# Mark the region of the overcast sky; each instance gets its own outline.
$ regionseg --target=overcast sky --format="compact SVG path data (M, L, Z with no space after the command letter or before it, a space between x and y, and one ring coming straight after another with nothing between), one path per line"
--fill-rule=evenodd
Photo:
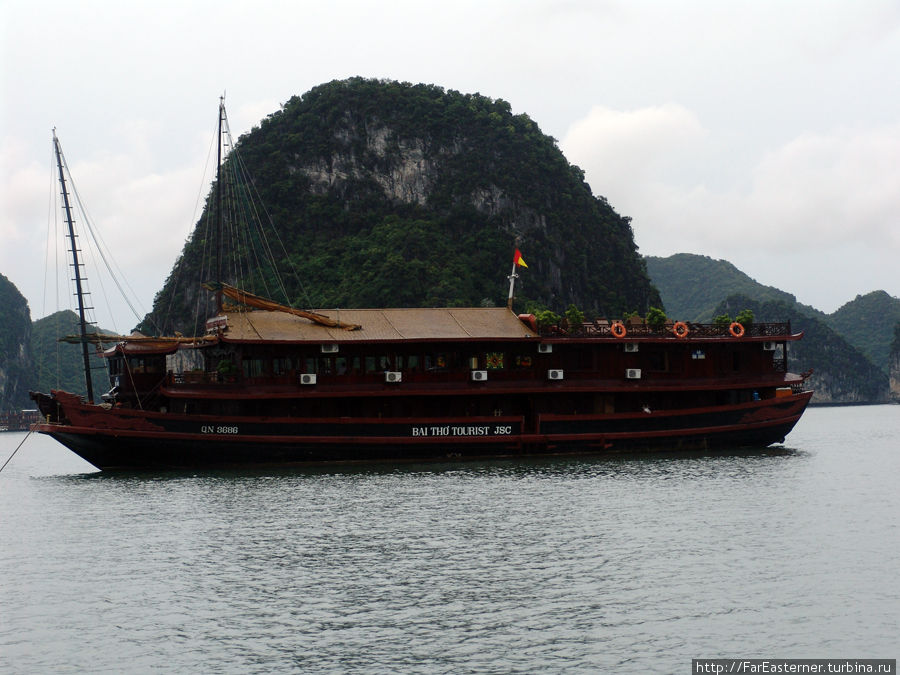
M324 82L358 75L426 83L505 100L556 139L570 162L584 168L589 185L623 215L630 216L640 253L661 256L685 251L726 259L758 281L794 293L798 300L830 313L859 294L879 289L900 297L900 4L896 0L810 1L488 0L357 2L143 0L88 1L0 0L0 191L0 270L26 295L34 319L56 310L55 290L45 291L45 254L52 191L51 130L55 126L81 196L144 310L148 310L198 216L197 201L208 190L204 169L223 91L234 133L246 132L286 100ZM137 321L114 305L115 329L128 329ZM543 255L540 250L527 250L526 261ZM97 308L101 326L112 327Z

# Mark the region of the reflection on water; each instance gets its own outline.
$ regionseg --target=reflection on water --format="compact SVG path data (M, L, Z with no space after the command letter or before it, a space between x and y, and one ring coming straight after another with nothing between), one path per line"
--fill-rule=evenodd
M900 617L898 510L896 435L900 430L900 406L879 410L810 410L789 439L790 447L724 454L542 459L471 463L321 466L301 469L120 474L99 474L46 439L17 457L0 476L0 652L14 672L141 672L157 669L185 672L687 672L694 656L890 655Z

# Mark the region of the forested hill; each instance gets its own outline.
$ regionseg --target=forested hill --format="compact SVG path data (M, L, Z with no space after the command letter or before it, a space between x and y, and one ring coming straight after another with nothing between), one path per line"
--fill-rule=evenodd
M455 306L504 305L514 249L519 247L528 266L519 278L516 310L534 303L559 312L573 302L589 316L617 316L661 304L635 246L629 219L618 214L604 198L594 196L580 169L567 162L555 143L525 114L513 115L507 102L426 85L356 78L324 84L290 100L240 140L226 162L239 158L252 177L288 254L282 269L296 268L298 280L287 279L289 301L300 307ZM204 227L213 199L154 304L150 317L140 327L147 332L195 331L191 321L203 248L208 239Z
M0 413L22 409L29 406L28 390L30 385L29 377L32 369L30 342L32 328L29 308L26 300L12 282L0 273Z
M900 325L900 299L891 296L882 289L863 295L857 295L855 299L845 304L828 317L828 324L855 345L876 364L888 372L891 353L891 344L896 332L896 327Z
M730 295L741 294L759 301L779 301L792 306L797 305L795 296L779 289L761 284L725 260L715 260L707 256L687 253L678 253L665 258L648 256L645 260L652 281L659 290L668 315L682 320L702 322L711 322L715 315L717 305ZM798 305L804 314L821 318L825 316L819 311L806 305Z
M29 386L35 390L43 392L59 389L85 396L87 395L81 345L59 341L62 336L79 334L80 324L78 315L71 310L62 310L35 321L32 328L31 349L34 358L35 366ZM95 398L99 401L99 395L110 389L110 382L107 373L106 360L93 353L90 359L92 381ZM99 329L101 333L110 332Z

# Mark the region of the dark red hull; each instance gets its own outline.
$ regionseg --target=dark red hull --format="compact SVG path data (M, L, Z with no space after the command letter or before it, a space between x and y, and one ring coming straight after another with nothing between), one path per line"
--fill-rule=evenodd
M659 412L597 415L542 415L531 430L522 417L489 417L450 419L305 419L236 417L226 420L201 416L106 409L63 396L62 403L67 424L43 423L34 428L49 435L101 470L116 470L291 465L315 462L423 461L562 454L600 454L638 451L697 450L766 446L783 441L805 410L812 393L804 392L787 397L707 408Z

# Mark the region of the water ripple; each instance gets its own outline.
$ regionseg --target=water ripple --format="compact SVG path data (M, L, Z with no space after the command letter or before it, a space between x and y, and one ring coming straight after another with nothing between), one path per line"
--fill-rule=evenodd
M890 656L900 621L897 468L894 440L900 433L900 406L871 409L811 410L791 437L791 449L725 455L540 461L421 466L115 476L86 473L47 441L0 476L0 669L12 672L407 673L504 673L687 672L692 656Z

